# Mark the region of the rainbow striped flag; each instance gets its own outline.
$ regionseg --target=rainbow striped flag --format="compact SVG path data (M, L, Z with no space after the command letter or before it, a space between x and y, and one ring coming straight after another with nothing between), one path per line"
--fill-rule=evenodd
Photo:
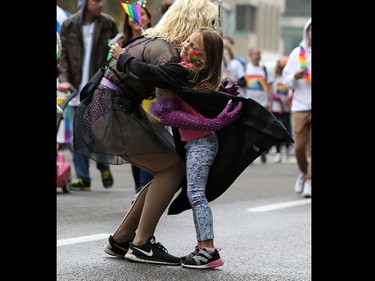
M141 6L140 2L124 1L126 3L120 2L121 5L125 11L129 16L131 18L137 23L142 27Z
M245 75L245 77L246 83L248 88L252 90L264 91L268 91L268 85L265 79L262 75L252 75L249 74Z

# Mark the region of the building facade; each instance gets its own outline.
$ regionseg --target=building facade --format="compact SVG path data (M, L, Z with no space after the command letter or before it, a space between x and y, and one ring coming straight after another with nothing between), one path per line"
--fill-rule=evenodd
M311 0L284 0L286 1L284 14L282 15L281 24L281 36L283 41L284 49L284 54L287 55L292 51L294 47L298 45L302 39L302 34L304 25L311 16Z
M304 24L311 15L311 0L213 0L221 3L222 23L222 31L224 36L229 36L233 38L235 42L236 53L248 62L248 52L251 47L257 47L261 49L262 53L262 61L267 67L272 68L279 57L283 55L288 55L293 47L297 45L302 39L302 32Z

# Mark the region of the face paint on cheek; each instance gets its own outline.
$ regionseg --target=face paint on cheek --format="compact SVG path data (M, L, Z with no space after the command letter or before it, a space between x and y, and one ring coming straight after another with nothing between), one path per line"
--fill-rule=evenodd
M193 62L200 61L202 57L202 54L193 50L189 50L188 54L189 56L190 61Z

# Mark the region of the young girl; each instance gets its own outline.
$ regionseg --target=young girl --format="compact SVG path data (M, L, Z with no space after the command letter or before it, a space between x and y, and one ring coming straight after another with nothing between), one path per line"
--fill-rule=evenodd
M167 92L169 94L161 96L158 102L151 104L150 112L160 119L163 124L179 128L181 140L185 142L186 158L187 193L192 209L197 241L197 245L193 253L182 258L182 266L192 268L212 268L220 266L224 263L214 245L213 216L205 194L205 189L210 167L214 160L219 147L218 139L214 130L220 129L234 121L239 115L239 111L242 105L241 100L233 110L229 112L232 104L228 103L221 115L214 119L207 119L172 92ZM221 36L211 28L198 28L182 44L180 55L181 63L171 62L161 66L154 66L143 63L124 53L119 45L115 45L111 52L114 58L118 58L117 70L129 73L147 82L153 81L157 87L164 87L177 90L177 83L197 89L217 90L220 83L221 64L223 52L223 42ZM138 250L131 246L125 258L134 259Z

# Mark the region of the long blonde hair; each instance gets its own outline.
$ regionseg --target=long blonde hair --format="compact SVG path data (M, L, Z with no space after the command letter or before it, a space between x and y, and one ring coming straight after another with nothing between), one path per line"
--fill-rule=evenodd
M153 27L149 28L143 32L143 35L150 38L159 37L164 39L181 47L183 41L195 30L200 27L210 27L217 29L219 20L218 15L219 11L218 6L213 3L209 0L175 0L157 24Z

